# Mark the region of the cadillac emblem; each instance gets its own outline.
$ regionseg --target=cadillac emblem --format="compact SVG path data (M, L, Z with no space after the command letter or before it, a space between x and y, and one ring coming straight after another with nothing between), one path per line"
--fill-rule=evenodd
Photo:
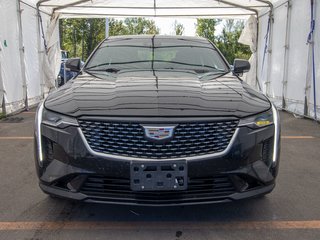
M157 141L164 140L174 137L173 136L175 126L143 126L145 132L145 136L149 139L154 140L159 140Z

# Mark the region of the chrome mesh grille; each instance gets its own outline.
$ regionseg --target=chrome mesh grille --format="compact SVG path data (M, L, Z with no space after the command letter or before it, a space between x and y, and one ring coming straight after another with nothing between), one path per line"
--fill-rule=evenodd
M144 130L140 123L130 122L115 122L91 120L78 120L82 131L91 149L97 152L114 155L150 159L165 159L189 157L217 153L224 151L227 147L235 131L238 124L238 120L219 121L209 122L204 122L178 123L175 129L173 138L165 142L153 142L145 138L144 134Z

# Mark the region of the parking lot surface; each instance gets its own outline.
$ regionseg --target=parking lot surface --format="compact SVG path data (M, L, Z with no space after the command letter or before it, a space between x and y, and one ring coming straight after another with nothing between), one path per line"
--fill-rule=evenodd
M311 120L297 119L287 113L281 112L282 130L282 142L280 170L276 188L271 194L261 198L223 204L176 207L137 207L79 203L61 199L53 199L42 193L38 186L38 182L34 168L33 151L33 133L34 109L0 120L0 239L22 239L26 240L55 239L156 239L282 239L320 239L320 157L318 152L320 148L320 125Z

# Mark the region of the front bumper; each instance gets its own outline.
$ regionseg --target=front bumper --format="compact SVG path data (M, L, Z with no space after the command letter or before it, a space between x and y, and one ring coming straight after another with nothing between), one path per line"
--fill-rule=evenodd
M278 161L279 149L277 149L277 161L272 161L272 147L266 157L265 146L274 140L274 125L254 130L247 127L240 127L227 152L218 156L204 156L187 161L188 167L188 189L183 191L151 192L135 192L130 190L130 166L132 159L97 155L92 152L84 141L78 128L73 126L61 129L42 124L41 128L44 157L43 163L39 164L39 159L35 151L36 167L40 182L40 189L49 194L76 200L91 202L138 205L162 206L173 205L180 205L201 204L232 201L261 195L271 192L274 187L279 165ZM35 150L37 149L37 141L35 141Z
M153 199L148 201L138 196L130 198L128 196L123 198L110 197L96 196L92 196L84 194L80 192L73 192L67 191L57 188L51 187L40 182L39 185L43 192L51 195L73 200L86 202L91 203L117 204L120 205L134 205L157 206L165 206L188 205L209 204L218 203L222 203L234 201L243 199L247 199L263 195L270 193L274 189L275 185L274 183L268 185L260 188L240 193L238 192L232 194L228 196L219 197L209 196L205 197L189 198L178 198L166 200Z

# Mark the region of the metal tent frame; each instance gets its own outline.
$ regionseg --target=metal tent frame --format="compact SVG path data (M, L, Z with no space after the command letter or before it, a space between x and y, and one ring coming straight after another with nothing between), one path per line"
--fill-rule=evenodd
M177 0L173 1L161 0L140 0L138 1L132 0L52 0L40 0L36 3L39 14L39 29L42 29L41 22L40 11L47 12L52 16L57 15L61 18L78 17L76 18L93 17L186 17L209 18L246 18L253 15L258 18L260 13L269 14L270 23L270 29L266 43L266 48L264 54L272 55L272 42L269 41L272 39L272 22L273 6L272 2L265 0ZM256 74L256 83L259 87L258 73ZM258 66L258 57L256 63ZM268 73L270 64L268 64ZM268 56L268 60L272 59ZM257 21L257 26L260 24ZM44 33L41 34L44 38Z
M59 0L39 0L37 3L37 8L53 13L59 13L61 17L102 16L125 17L129 16L133 17L137 16L148 17L241 17L250 15L254 15L258 16L258 11L264 9L273 10L273 6L272 2L265 0L205 0L197 1L191 0L177 1L155 0L130 1L102 0L67 0L63 1Z

